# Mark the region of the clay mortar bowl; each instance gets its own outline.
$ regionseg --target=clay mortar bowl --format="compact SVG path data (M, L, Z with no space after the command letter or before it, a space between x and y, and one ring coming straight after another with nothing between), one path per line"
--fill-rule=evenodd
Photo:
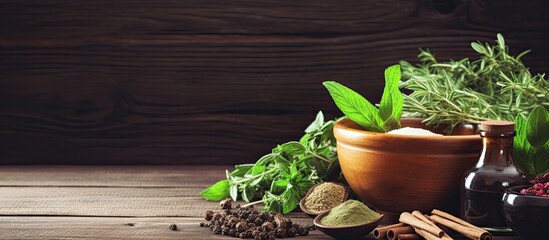
M365 131L355 123L347 118L335 124L334 129L340 166L344 176L353 191L369 206L386 215L386 222L395 222L401 212L417 210L427 213L436 208L458 215L460 202L460 193L464 173L475 165L480 155L482 144L476 125L462 125L457 127L451 136L435 136L401 135L389 134ZM441 134L443 129L436 129L430 128L421 123L421 119L406 118L401 120L402 127L415 127L427 129Z

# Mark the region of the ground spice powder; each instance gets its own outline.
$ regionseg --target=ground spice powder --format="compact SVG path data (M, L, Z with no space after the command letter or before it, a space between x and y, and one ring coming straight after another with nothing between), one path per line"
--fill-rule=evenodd
M374 211L359 201L353 200L349 200L345 202L332 209L329 214L322 218L321 221L322 224L328 226L345 226L363 224L371 222L379 218L380 214Z
M312 190L310 194L306 197L304 205L308 211L315 213L320 213L331 209L336 206L340 204L344 201L345 194L345 190L343 186L332 183L326 182L319 185Z

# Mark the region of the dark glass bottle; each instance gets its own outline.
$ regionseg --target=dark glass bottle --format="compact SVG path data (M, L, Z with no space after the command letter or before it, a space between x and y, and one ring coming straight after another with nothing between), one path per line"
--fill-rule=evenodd
M484 121L480 127L480 133L483 143L483 149L477 165L465 174L464 216L467 221L475 225L482 227L490 228L495 230L507 228L503 215L501 205L502 197L505 189L509 187L521 184L526 183L525 176L518 172L514 164L513 151L514 123L506 121L494 121Z

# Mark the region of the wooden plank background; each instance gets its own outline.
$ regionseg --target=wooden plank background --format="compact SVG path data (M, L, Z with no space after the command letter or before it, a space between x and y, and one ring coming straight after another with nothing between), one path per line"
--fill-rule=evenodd
M382 74L385 67L402 59L413 60L418 52L417 47L429 48L441 58L459 58L473 55L468 43L475 40L493 41L497 32L503 33L515 54L528 48L534 51L523 59L534 71L549 72L549 21L546 15L549 2L541 0L524 1L502 0L429 0L327 1L237 0L233 1L201 0L178 1L174 0L147 1L139 0L99 1L39 0L0 0L0 164L230 164L254 161L277 144L298 138L319 109L324 110L330 118L340 115L320 83L325 80L337 80L358 90L373 101L378 101L383 83Z

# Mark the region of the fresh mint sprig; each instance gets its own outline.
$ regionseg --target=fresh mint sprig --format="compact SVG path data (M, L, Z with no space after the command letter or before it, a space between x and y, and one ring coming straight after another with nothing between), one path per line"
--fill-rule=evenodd
M262 157L254 164L246 164L236 165L233 171L226 171L227 178L216 183L200 193L205 199L213 201L220 201L230 196L234 200L240 199L249 202L257 199L261 199L251 204L263 203L267 211L274 211L284 213L289 213L294 209L300 200L313 185L322 181L339 177L340 172L338 165L335 139L333 135L333 127L335 120L325 122L323 114L319 111L315 120L306 128L304 136L299 141L293 141L279 145L272 150L272 152Z
M385 70L385 85L381 101L379 105L379 109L372 104L361 95L353 90L339 83L332 81L327 81L323 83L329 92L338 108L345 114L345 116L355 122L366 130L378 132L387 132L394 129L400 128L400 118L402 114L403 102L403 96L399 89L399 83L401 76L400 65L393 65Z

